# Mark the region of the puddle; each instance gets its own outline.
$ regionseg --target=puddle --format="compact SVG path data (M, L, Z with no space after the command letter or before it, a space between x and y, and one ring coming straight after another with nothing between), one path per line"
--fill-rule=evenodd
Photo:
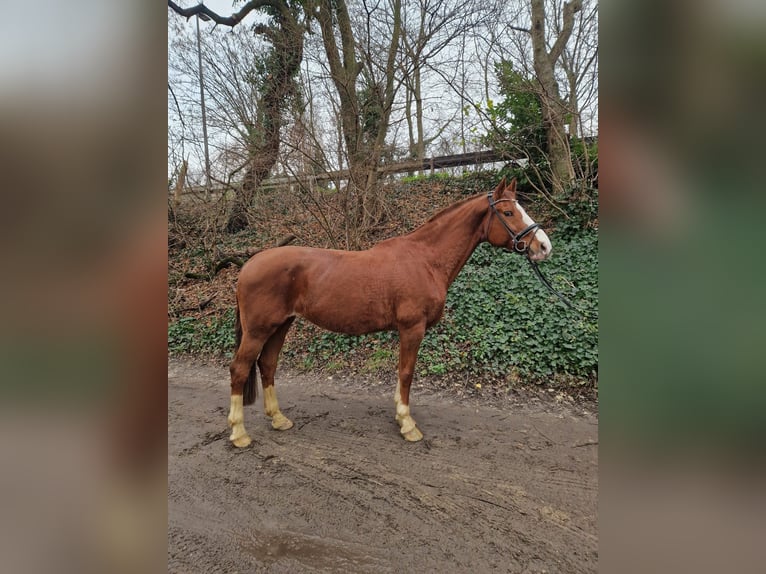
M253 531L248 539L241 544L242 549L253 556L260 562L267 565L285 558L298 561L307 566L349 572L371 571L380 572L389 570L385 561L380 558L366 554L364 546L352 544L338 540L293 532ZM356 546L358 550L352 549Z

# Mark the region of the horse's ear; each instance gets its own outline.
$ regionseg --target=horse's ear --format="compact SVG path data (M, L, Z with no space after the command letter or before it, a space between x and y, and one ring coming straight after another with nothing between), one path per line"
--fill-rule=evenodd
M506 178L504 177L495 189L493 195L493 200L496 201L502 198L504 194L506 187Z
M506 185L505 191L508 195L510 199L515 199L516 197L516 179L515 176L507 186Z

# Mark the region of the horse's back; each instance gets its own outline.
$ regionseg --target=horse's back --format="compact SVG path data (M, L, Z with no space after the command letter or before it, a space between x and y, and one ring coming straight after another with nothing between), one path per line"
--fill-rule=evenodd
M299 288L305 289L308 279L307 275L312 268L332 266L332 262L336 257L328 250L308 247L292 246L283 246L261 251L249 259L241 269L237 283L237 297L256 296L263 298L274 297L283 298Z
M358 259L361 252L354 252L298 246L283 246L262 251L253 256L242 268L238 282L244 284L259 283L265 281L270 282L289 281L293 283L301 279L312 282L323 275L345 266Z

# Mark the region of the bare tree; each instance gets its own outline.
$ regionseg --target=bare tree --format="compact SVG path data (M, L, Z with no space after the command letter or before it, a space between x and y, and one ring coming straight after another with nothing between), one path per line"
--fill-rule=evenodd
M363 0L360 5L364 12L364 25L371 29L373 16L390 17L389 40L382 46L385 59L381 62L370 49L359 54L359 44L353 28L348 6L346 0L318 0L314 15L320 26L324 49L332 81L337 91L342 131L350 173L349 188L354 197L356 223L360 230L373 226L382 215L382 202L377 188L378 168L383 150L396 91L395 72L396 59L401 33L401 0L389 0L387 12L381 10L379 1L372 8ZM370 42L381 39L370 34L366 39Z
M571 138L584 134L580 124L583 122L582 111L593 107L597 96L598 36L598 3L594 0L584 0L582 14L575 26L570 40L565 47L560 58L560 65L565 75L568 92L567 105L569 112L569 134Z
M568 109L561 97L555 71L557 62L561 56L574 28L575 14L582 10L582 0L573 0L564 3L562 13L563 25L551 48L548 48L548 37L546 33L546 17L544 0L530 0L532 23L530 31L533 50L533 60L536 77L540 85L543 116L546 131L553 190L554 194L561 195L574 178L574 172L567 135L564 127Z
M295 79L299 71L303 55L303 43L305 28L304 9L296 3L285 0L254 0L246 3L240 11L229 17L222 17L202 4L189 8L181 8L171 0L167 0L169 7L175 12L187 18L200 13L218 24L234 26L253 10L258 10L269 18L267 23L255 24L252 28L254 33L259 35L272 47L260 62L263 72L261 78L251 77L251 81L259 83L260 98L255 119L244 126L247 139L248 162L241 187L232 206L227 225L228 232L238 232L248 226L248 214L255 191L272 170L278 159L283 112L296 93Z
M186 17L201 13L222 26L237 26L237 34L208 33L209 49L204 55L207 77L206 96L217 103L209 111L213 145L224 149L229 161L239 153L242 158L228 170L242 180L231 213L229 229L238 229L248 221L247 211L262 180L276 171L303 181L298 186L312 212L322 218L331 241L358 248L386 214L386 200L379 181L380 165L394 158L406 156L424 159L429 146L444 152L477 149L484 141L480 130L490 123L484 111L501 95L493 72L498 61L514 61L514 68L533 81L545 109L544 121L547 137L541 140L545 150L514 149L516 158L545 153L554 177L541 184L548 196L564 192L574 176L568 138L582 132L582 109L594 110L597 48L596 0L256 0L237 3L238 13L221 17L202 5L182 9L169 0L171 10ZM315 194L311 175L324 171L321 180L331 180L335 193ZM187 104L181 136L197 129ZM238 26L249 13L259 14L255 25ZM179 93L180 109L193 92ZM194 180L195 159L191 159L187 178ZM179 156L177 144L168 155ZM237 41L249 36L257 41ZM169 114L174 107L169 95Z
M405 5L403 13L402 54L400 66L405 90L406 119L408 124L409 150L410 157L420 160L424 160L426 146L439 137L448 124L444 123L431 134L426 136L424 124L424 108L423 77L428 67L433 65L436 57L452 45L458 38L467 34L474 24L472 21L475 15L476 3L472 0L416 0Z

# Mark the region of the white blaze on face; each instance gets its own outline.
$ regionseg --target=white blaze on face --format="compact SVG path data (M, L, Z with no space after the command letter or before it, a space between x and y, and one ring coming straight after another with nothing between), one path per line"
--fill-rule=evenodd
M542 247L545 258L552 252L552 247L550 240L546 233L541 228L537 228L532 236L538 240ZM522 218L525 228L535 223L520 204L516 201L516 206Z

